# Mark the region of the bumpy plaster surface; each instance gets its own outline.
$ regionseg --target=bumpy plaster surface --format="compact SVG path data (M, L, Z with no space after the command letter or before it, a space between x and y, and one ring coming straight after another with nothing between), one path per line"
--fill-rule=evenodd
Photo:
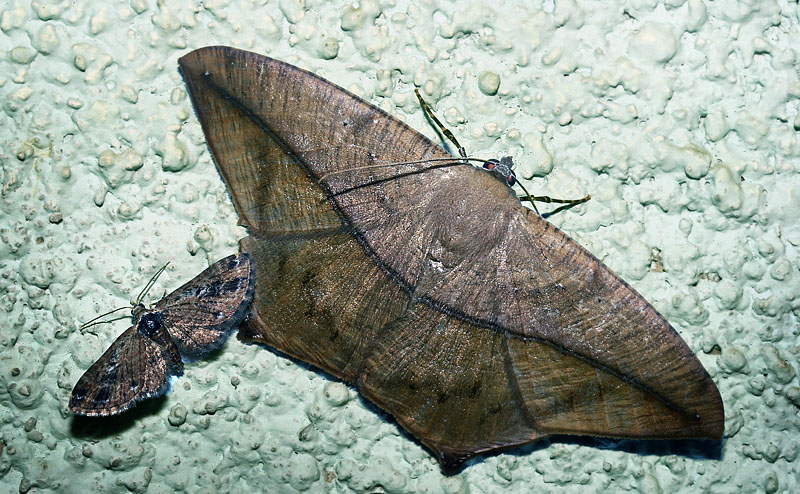
M800 83L798 53L800 10L794 1L646 0L591 2L448 2L208 1L202 2L11 0L0 4L0 489L5 492L256 492L557 492L800 492L800 383L797 378L799 346ZM592 193L593 201L551 219L635 286L673 323L718 383L725 403L727 440L717 461L689 447L640 447L634 442L548 442L475 462L458 476L443 478L431 456L346 387L272 353L231 340L215 357L190 365L167 398L140 406L121 420L74 421L66 407L70 389L80 375L127 325L127 320L79 332L79 323L131 299L160 265L173 263L152 292L157 299L214 261L235 251L240 229L225 189L211 162L177 69L176 59L195 47L229 43L306 67L372 101L432 136L411 90L417 85L471 153L484 158L512 154L531 192L571 197Z

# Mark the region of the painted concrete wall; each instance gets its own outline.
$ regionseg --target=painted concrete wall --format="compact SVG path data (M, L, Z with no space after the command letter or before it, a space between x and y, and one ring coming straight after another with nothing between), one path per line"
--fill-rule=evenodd
M797 377L799 352L800 131L799 12L796 1L663 0L565 2L249 1L100 1L0 1L0 490L7 492L251 492L533 492L800 492L800 384ZM175 63L182 54L208 44L231 44L298 64L342 85L432 136L412 92L420 86L448 125L475 157L513 156L529 191L572 198L592 193L592 202L551 219L638 289L672 322L718 383L726 408L726 437L719 460L699 446L647 446L609 441L548 442L472 463L462 474L444 478L430 455L342 385L270 352L232 340L214 358L189 365L171 394L115 420L73 420L66 406L73 383L128 324L127 320L79 331L80 323L131 300L160 265L172 263L151 294L155 300L219 258L234 252L240 235L232 205L210 159Z

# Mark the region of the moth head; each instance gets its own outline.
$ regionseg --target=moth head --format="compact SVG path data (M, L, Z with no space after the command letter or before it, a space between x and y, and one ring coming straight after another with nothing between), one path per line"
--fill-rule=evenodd
M511 156L506 156L499 160L495 159L490 159L483 163L483 168L488 170L494 173L505 181L509 186L513 186L516 182L516 176L513 170L513 161Z
M131 313L134 320L136 320L140 317L141 317L143 313L147 311L147 307L144 304L140 303L136 303L132 306L131 311Z

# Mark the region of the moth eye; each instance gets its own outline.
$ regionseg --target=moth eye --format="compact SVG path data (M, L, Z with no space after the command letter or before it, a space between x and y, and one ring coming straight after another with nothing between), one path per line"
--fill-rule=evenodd
M516 180L514 176L512 175L507 177L507 181L508 185L513 186L516 182Z

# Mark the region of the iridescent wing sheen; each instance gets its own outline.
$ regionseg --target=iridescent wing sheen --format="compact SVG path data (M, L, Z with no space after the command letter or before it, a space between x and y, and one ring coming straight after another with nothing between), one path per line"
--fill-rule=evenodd
M118 414L134 406L137 402L165 394L170 388L170 376L180 376L183 372L183 365L177 348L172 342L162 322L150 312L142 315L134 326L129 327L82 376L73 388L69 404L70 409L76 414L90 416L106 416Z
M153 309L161 313L168 331L185 360L192 360L221 347L227 339L233 329L237 327L245 316L254 291L254 267L251 257L246 252L227 257L216 262L197 276L156 303Z

